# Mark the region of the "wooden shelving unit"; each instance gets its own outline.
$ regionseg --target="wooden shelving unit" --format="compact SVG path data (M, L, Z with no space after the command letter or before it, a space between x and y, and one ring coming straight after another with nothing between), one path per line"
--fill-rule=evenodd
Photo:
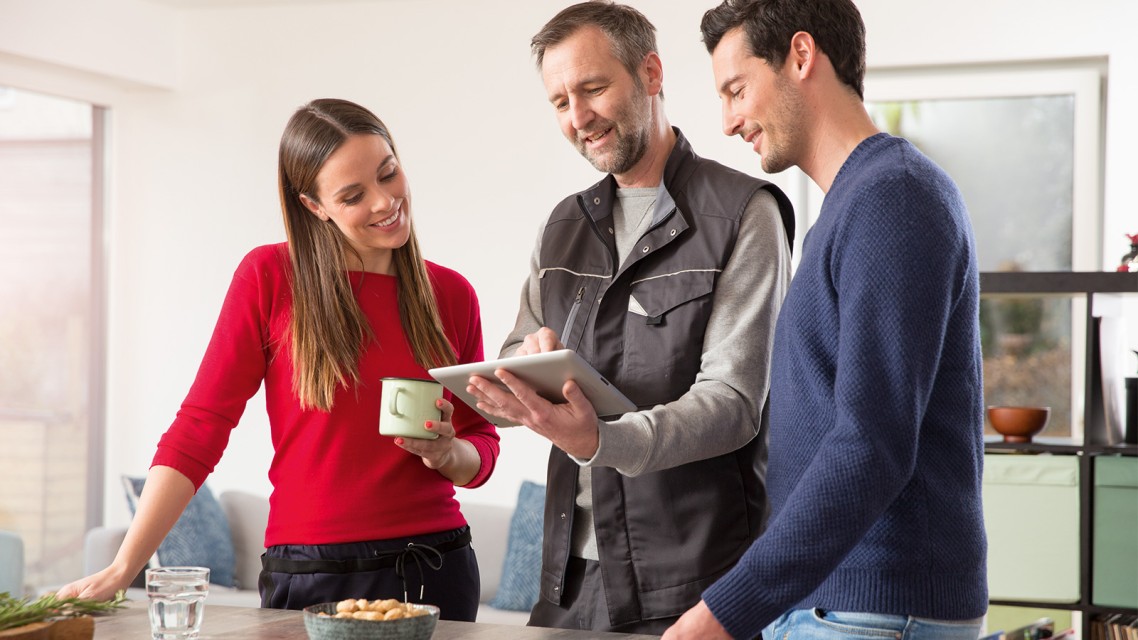
M1093 604L1093 587L1094 457L1102 455L1138 456L1138 445L1106 442L1106 424L1102 400L1099 347L1098 322L1094 314L1093 295L1098 294L1138 294L1138 273L1100 272L985 272L980 277L981 295L1086 296L1087 337L1084 414L1084 439L1080 441L1070 438L1038 438L1032 443L1004 443L998 436L985 438L985 453L1011 453L1076 455L1079 459L1080 600L1075 603L1045 603L1033 601L993 600L990 604L997 605L1077 611L1082 612L1082 639L1091 639L1091 618L1099 614L1138 614L1138 608L1101 607Z

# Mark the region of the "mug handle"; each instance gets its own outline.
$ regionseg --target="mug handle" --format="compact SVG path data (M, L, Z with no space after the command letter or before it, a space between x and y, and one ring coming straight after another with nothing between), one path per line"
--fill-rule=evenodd
M398 411L398 399L400 394L405 392L405 389L401 387L396 387L389 403L388 409L391 414L397 417L402 418L406 417L404 414Z

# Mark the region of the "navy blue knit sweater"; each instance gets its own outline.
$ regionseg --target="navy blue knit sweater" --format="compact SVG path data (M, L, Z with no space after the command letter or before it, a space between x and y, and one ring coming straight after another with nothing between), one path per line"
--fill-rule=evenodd
M773 512L767 529L733 569L703 594L711 611L734 637L749 638L789 609L812 607L960 620L980 617L987 608L986 545L981 506L982 440L982 378L978 310L979 280L973 235L961 195L949 177L907 141L879 133L861 143L844 163L823 203L819 219L806 236L801 260L778 319L772 356L768 482Z

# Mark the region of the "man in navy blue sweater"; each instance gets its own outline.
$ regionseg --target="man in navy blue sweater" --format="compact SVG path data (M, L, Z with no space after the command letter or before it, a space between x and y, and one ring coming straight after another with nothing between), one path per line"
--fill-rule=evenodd
M767 529L732 569L703 593L702 600L670 628L664 639L699 638L866 638L976 640L986 605L986 543L981 506L982 440L982 378L978 315L978 270L973 235L963 199L951 178L907 141L878 131L863 106L864 24L851 0L727 0L704 15L702 30L723 104L724 131L751 144L768 174L798 165L826 194L819 218L806 237L799 265L778 318L771 363L769 489L773 512Z

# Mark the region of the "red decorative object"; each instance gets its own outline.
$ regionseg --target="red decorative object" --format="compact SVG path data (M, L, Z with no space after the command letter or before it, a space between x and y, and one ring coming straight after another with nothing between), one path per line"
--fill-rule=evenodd
M1027 443L1046 426L1050 415L1050 407L1034 407L990 406L988 410L988 418L993 428L1004 437L1004 442L1015 443Z
M1131 246L1130 252L1123 256L1120 264L1117 269L1118 272L1138 272L1138 233L1134 234L1123 234L1130 240Z

